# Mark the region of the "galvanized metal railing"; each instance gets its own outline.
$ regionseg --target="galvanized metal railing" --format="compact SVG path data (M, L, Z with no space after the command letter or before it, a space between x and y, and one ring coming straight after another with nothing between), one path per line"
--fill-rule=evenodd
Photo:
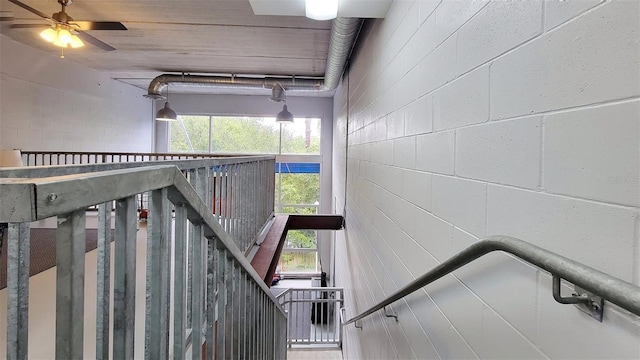
M553 296L556 301L563 304L573 304L577 307L597 320L602 321L603 309L605 299L635 314L640 316L640 287L607 274L527 242L507 236L493 236L476 243L455 255L370 308L347 320L343 319L345 308L341 309L342 326L348 325L356 322L384 308L386 317L398 317L394 313L387 310L387 306L441 278L459 268L493 251L502 251L513 255L551 273L553 280ZM575 292L570 297L562 297L561 292L561 279L563 279L575 285Z
M9 168L0 168L0 178L37 178L124 169L128 169L169 164L177 166L193 186L199 188L203 195L203 200L215 215L218 221L231 236L242 251L248 251L253 245L259 232L273 216L274 208L275 176L275 156L244 156L236 157L128 162L97 164L36 166Z
M287 343L289 347L297 346L314 347L320 346L324 348L331 347L340 348L342 343L342 332L339 315L339 311L344 305L343 289L332 287L313 287L309 288L290 288L279 294L277 298L283 308L288 315L288 338Z
M240 155L235 155L204 153L147 153L125 152L87 152L65 151L21 151L22 162L26 166L68 165L132 162L168 160L180 160L206 158L217 158L229 156L242 156Z
M203 187L206 171L197 169L191 185L176 166L149 166L138 168L70 175L62 177L25 179L0 179L0 222L8 222L7 359L28 359L30 222L55 216L58 220L56 239L57 260L55 353L57 359L83 358L84 308L85 215L87 206L99 204L99 221L97 293L96 359L108 359L110 348L114 359L131 359L134 355L136 265L136 194L150 192L147 237L145 327L145 359L183 359L190 350L193 359L202 359L204 346L207 359L245 358L250 359L281 359L286 357L286 315L261 278L253 269L216 216L202 199L207 199L208 188ZM112 256L110 248L112 204L115 200L115 251ZM114 258L114 292L110 293L110 256ZM174 319L172 331L169 322L172 314ZM114 299L111 313L109 300ZM175 222L171 219L175 207ZM108 327L113 316L113 328ZM114 343L109 343L110 333Z

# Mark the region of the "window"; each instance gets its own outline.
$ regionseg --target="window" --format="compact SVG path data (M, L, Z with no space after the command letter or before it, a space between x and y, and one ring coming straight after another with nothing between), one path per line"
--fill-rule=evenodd
M200 153L259 154L276 154L275 212L305 214L317 214L320 201L320 159L321 119L313 118L296 118L293 123L280 124L270 117L249 117L186 115L178 115L178 121L170 123L170 135L169 148L171 152ZM319 271L319 265L317 247L317 232L313 230L288 231L286 242L279 264L282 273L315 273Z
M321 123L320 119L314 118L305 119L301 118L294 119L294 123L286 124L276 123L275 118L261 117L240 117L220 116L180 115L177 122L170 122L170 135L169 148L171 152L187 152L261 154L320 154L320 137Z

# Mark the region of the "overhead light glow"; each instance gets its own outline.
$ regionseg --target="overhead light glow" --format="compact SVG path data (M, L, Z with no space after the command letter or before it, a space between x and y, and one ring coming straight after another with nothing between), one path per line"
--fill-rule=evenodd
M46 41L52 43L56 46L63 48L69 47L76 48L84 46L84 44L80 38L65 27L58 25L54 28L50 28L46 29L39 34Z
M305 0L305 5L306 17L316 20L329 20L333 19L337 17L338 5L338 0Z

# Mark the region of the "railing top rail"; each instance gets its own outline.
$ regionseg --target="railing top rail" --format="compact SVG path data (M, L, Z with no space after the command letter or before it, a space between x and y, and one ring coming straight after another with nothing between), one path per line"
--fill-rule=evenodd
M0 222L29 222L67 213L93 205L128 197L140 193L168 187L167 196L174 205L187 207L187 216L191 222L204 224L204 237L218 239L221 244L274 302L279 303L264 282L221 226L177 167L172 164L162 166L148 166L141 168L105 171L101 172L32 179L0 179ZM283 314L283 310L278 307Z
M477 242L442 263L383 300L356 316L343 322L343 326L353 323L420 289L425 286L486 254L495 251L502 251L513 255L545 270L553 275L566 280L615 304L635 314L640 316L640 287L567 258L519 239L506 236L493 236Z
M39 178L53 176L60 176L74 174L116 170L136 168L137 167L149 167L161 165L175 165L181 170L187 170L205 167L211 167L221 165L238 164L266 160L275 160L275 156L268 155L257 155L255 156L229 157L219 158L184 159L180 160L163 160L128 162L123 162L92 164L70 165L58 165L36 166L5 168L0 168L0 178Z
M254 154L243 154L221 153L168 153L146 152L97 152L75 151L25 151L21 151L21 154L26 155L42 154L63 155L76 155L105 156L140 156L163 157L200 157L204 158L219 157L236 157L251 156Z

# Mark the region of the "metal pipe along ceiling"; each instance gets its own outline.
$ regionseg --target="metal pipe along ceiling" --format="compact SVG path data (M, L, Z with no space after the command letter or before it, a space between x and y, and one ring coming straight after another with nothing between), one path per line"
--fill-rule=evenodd
M226 88L261 89L271 89L277 82L288 91L297 92L330 91L336 88L346 65L346 61L353 46L363 20L359 18L351 18L337 17L332 23L326 67L324 80L299 78L294 77L286 78L264 77L265 78L234 76L179 75L171 74L163 74L158 76L151 81L148 88L148 93L145 97L156 99L163 99L162 90L169 84Z

